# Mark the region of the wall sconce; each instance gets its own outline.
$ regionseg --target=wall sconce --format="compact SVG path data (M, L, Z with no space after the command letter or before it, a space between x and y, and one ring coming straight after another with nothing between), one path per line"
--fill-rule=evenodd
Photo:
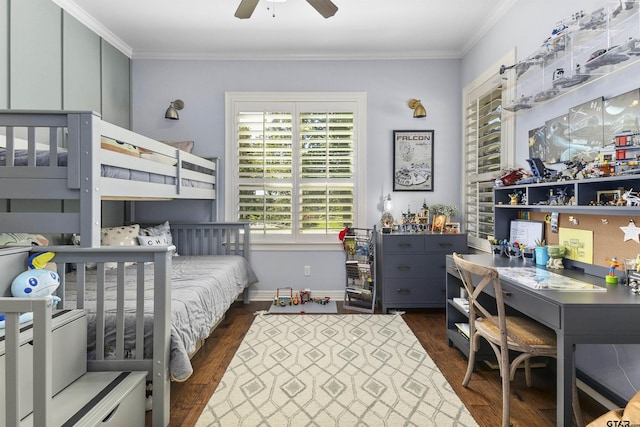
M414 110L413 118L421 118L426 117L427 114L425 109L420 100L416 99L411 99L408 104L410 108Z
M179 118L178 111L183 109L184 107L184 103L182 100L178 99L176 100L171 102L169 107L168 108L165 113L165 118L168 119L175 120L179 120Z

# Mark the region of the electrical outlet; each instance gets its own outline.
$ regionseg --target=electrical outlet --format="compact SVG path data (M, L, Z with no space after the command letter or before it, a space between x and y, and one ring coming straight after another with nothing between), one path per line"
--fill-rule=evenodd
M311 274L311 269L309 265L305 265L307 266L304 266L304 275L306 276L310 276Z

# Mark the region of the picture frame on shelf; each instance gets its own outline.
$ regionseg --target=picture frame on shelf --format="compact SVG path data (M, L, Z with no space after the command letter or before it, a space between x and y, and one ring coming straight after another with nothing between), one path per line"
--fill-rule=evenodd
M434 130L393 130L393 191L433 191L433 174Z
M444 231L446 223L446 215L445 215L439 214L441 215L434 215L433 218L432 227L431 231L434 232L439 230L441 234Z

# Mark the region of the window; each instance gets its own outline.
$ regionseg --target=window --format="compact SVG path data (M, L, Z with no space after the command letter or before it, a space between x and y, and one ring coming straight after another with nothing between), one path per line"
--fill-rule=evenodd
M500 65L513 63L515 54L508 54L499 64L492 67L484 74L464 89L463 93L465 109L463 119L464 126L463 155L464 178L463 183L463 215L464 229L467 230L469 246L478 249L490 251L488 239L501 236L494 236L494 198L493 189L495 180L508 165L513 164L514 140L513 117L503 114L503 101L512 91L498 73Z
M359 206L359 193L364 193L365 161L364 136L366 99L362 93L319 94L291 93L226 93L226 108L228 132L225 169L226 195L226 219L251 223L252 241L258 243L337 243L337 233L347 224L358 224L363 222L364 209Z

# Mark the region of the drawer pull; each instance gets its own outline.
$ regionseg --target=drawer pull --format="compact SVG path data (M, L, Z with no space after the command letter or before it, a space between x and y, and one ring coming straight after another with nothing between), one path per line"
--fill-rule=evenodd
M512 295L512 293L507 291L502 291L502 293L504 296L508 296L507 297Z
M409 293L411 292L410 289L397 289L397 292L400 293Z
M409 248L413 245L410 243L399 243L398 246L404 248Z
M411 266L409 265L397 265L397 269L402 270L410 270Z

